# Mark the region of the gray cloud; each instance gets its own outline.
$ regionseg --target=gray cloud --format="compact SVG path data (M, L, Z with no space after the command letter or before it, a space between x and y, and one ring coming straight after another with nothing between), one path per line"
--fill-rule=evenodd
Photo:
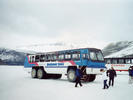
M6 45L6 41L9 45L8 39L7 41L4 40L8 38L5 36L11 36L10 41L12 41L10 45L14 44L16 42L14 38L16 36L17 38L21 38L21 40L18 45L20 44L24 44L23 41L27 41L28 42L36 39L41 41L50 39L51 40L53 39L69 41L70 39L74 41L79 40L77 41L88 40L89 42L98 41L106 42L113 41L132 40L133 24L133 15L132 11L133 9L133 5L132 7L133 2L129 0L101 0L101 2L98 0L77 0L76 2L73 0L61 1L63 0L1 0L0 3L0 13L1 11L0 18L0 44Z

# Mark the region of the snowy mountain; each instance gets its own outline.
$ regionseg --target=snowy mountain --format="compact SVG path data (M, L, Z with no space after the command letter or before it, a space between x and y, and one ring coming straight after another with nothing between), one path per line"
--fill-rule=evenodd
M43 52L47 52L56 51L70 49L79 48L83 48L88 47L88 46L87 42L86 44L84 43L78 43L80 42L76 43L77 42L73 43L68 43L60 42L57 42L53 43L46 43L33 45L23 46L18 47L17 50L19 50L24 51L22 50L30 51Z
M17 47L13 50L14 49L0 48L0 64L17 65L22 65L24 64L24 60L27 53L45 52L46 52L62 50L77 48L83 48L88 47L88 46L87 42L86 44L82 43L68 43L59 42L55 43L48 43L32 45L22 46ZM132 56L133 58L133 41L120 41L122 42L111 43L108 45L103 49L103 53L105 57L123 57Z
M106 58L119 57L133 57L133 41L120 41L122 42L111 43L104 48L103 51L104 55Z
M50 43L38 44L34 45L20 46L13 49L1 48L0 49L0 63L1 61L0 65L1 64L5 63L3 64L14 65L22 65L24 64L24 60L27 53L31 54L39 52L47 52L54 51L63 50L77 48L80 46L79 45L71 44L73 43L69 44L68 42L68 44L60 42L55 42L57 43ZM85 45L83 45L79 47L81 47Z
M0 56L1 64L4 64L2 63L9 65L23 65L24 64L24 60L26 55L26 53L13 50L5 48L0 48Z
M60 43L55 43L39 44L34 45L22 46L16 47L15 49L1 48L0 49L0 64L15 65L22 65L24 64L24 60L27 53L31 53L30 54L38 52L45 52L54 51L67 49L74 48L74 45L70 44L72 45L63 43L58 42Z

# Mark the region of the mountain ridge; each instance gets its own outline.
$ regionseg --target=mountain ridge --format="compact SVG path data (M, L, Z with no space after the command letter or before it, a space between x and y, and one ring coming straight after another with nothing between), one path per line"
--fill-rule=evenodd
M104 55L106 58L121 57L132 57L133 53L133 41L121 41L117 42L111 43L108 45L102 50Z
M27 54L32 53L30 54L37 53L40 51L46 52L49 51L56 51L60 50L69 49L80 48L78 47L82 48L84 46L81 44L79 44L79 46L73 44L57 43L52 43L54 44L50 43L52 44L47 44L31 45L30 47L30 45L22 47L21 47L14 49L4 48L0 48L0 64L15 65L22 65L24 64L24 60ZM118 41L120 42L116 42L108 44L102 51L104 55L105 58L122 57L133 57L133 41ZM81 45L83 46L80 46Z

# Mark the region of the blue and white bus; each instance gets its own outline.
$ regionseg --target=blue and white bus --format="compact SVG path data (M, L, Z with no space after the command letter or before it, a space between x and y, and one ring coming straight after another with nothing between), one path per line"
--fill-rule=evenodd
M82 67L81 68L83 74L83 78L81 78L85 81L94 81L96 77L97 74L101 74L100 69L106 69L103 55L100 49L92 48L82 48L80 49L74 49L66 50L51 52L42 53L32 54L28 54L25 59L24 67L27 69L31 69L31 74L32 78L38 78L40 79L45 78L49 78L51 75L55 77L56 78L61 78L62 74L68 75L67 76L68 80L72 82L74 82L76 79L75 71L78 67Z

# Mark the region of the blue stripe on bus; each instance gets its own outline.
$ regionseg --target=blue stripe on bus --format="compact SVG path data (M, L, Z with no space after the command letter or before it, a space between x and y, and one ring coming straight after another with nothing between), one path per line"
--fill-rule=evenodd
M67 68L69 66L45 66L45 68Z

